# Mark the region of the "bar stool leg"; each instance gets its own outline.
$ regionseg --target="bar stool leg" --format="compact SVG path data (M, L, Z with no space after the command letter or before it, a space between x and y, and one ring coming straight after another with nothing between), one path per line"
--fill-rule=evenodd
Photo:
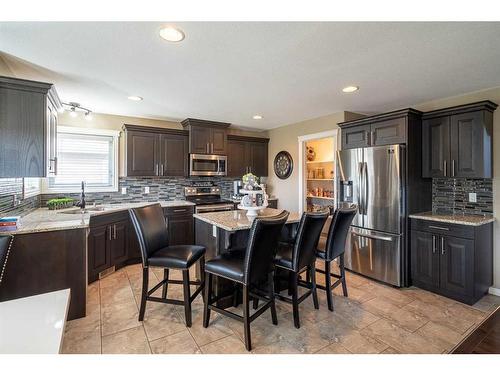
M311 281L310 279L311 284L313 301L314 307L315 309L319 309L319 304L317 291L316 282L316 270L314 262L310 267L310 273Z
M147 267L143 267L143 279L141 296L141 300L139 316L139 321L143 321L145 312L147 296L148 292L149 271Z
M332 282L331 281L331 265L329 261L325 261L325 288L327 299L328 308L330 311L334 311L333 304L333 298L331 286Z
M206 328L208 327L210 318L210 309L207 307L211 304L212 284L212 274L206 272L205 276L205 280L204 301L203 324L203 327Z
M245 346L248 351L251 351L251 342L250 323L250 319L249 302L250 304L249 295L249 288L246 284L243 287L243 316L244 330L245 342Z
M278 324L276 308L275 302L274 281L274 272L271 272L268 276L268 282L269 296L271 300L270 308L271 312L272 321L273 325L277 325Z
M184 297L184 304L185 314L186 326L190 328L192 324L191 319L191 313L190 292L189 270L189 269L182 271L183 275Z
M299 276L297 273L293 273L293 279L292 286L293 284L292 294L293 316L294 321L294 325L296 328L300 328L299 310L298 295L298 282Z
M344 254L341 254L340 257L339 265L341 278L343 293L344 297L348 297L347 287L346 282L345 270L344 259Z
M162 297L164 299L166 299L167 294L168 282L169 281L166 281L164 285L163 284ZM169 277L169 270L170 269L166 268L164 270L164 280L169 280L168 279Z

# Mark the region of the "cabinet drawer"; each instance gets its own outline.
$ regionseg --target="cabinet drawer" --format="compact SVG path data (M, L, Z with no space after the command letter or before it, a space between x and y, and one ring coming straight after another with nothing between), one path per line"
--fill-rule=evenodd
M194 210L193 206L180 206L176 207L165 207L164 210L164 214L165 216L176 215L188 215L193 214Z
M474 227L472 226L458 224L454 224L435 221L416 219L411 219L411 229L435 233L437 234L458 237L470 239L474 239Z
M96 216L91 216L90 220L89 225L91 229L97 226L104 226L113 224L120 221L129 221L129 214L127 209L122 211L105 214L101 214Z

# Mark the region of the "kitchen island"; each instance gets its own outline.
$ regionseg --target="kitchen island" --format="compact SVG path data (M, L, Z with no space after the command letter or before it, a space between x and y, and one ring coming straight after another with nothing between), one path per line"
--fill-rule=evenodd
M205 257L206 261L226 252L236 249L246 248L247 243L252 222L246 215L246 211L240 210L194 214L195 222L195 244L207 247ZM235 298L235 284L229 281L214 277L214 284L213 289L216 296L221 298L217 303L219 307L224 308L228 307L238 302ZM282 238L291 238L295 234L300 218L300 214L291 212L282 232ZM267 208L260 212L258 217L270 217L279 214L282 210Z

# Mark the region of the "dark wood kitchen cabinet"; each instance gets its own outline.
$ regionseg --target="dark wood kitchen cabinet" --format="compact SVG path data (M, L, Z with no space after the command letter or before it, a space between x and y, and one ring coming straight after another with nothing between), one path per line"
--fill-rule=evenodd
M488 101L475 103L428 112L423 115L422 132L422 169L423 177L478 178L492 178L493 112L497 107L495 103Z
M251 137L232 135L228 135L228 177L240 177L247 173L251 172L257 176L262 177L268 176L268 146L269 138L263 138Z
M476 226L471 226L431 221L411 219L411 272L413 285L448 297L465 303L472 304L478 301L487 292L492 283L493 271L492 267L493 253L492 223Z
M421 120L421 112L410 108L405 109L363 118L338 124L341 129L341 137L342 149L347 149L407 143L408 137L408 133L414 131L413 127L419 127Z
M194 244L194 237L193 206L182 206L180 207L172 207L164 208L164 213L167 225L169 240L169 245L179 245Z
M0 178L29 177L46 177L55 175L57 171L57 121L58 111L62 106L54 86L52 84L0 76Z
M189 131L189 153L199 154L227 155L227 128L231 125L227 123L211 121L189 118L182 121L182 124L185 129Z
M90 229L88 237L88 281L89 283L99 279L99 274L112 266L118 268L128 263L129 259L138 260L137 254L140 258L137 241L131 240L131 223L129 217L128 211L124 210L119 212L94 216L90 220Z
M125 132L125 172L127 176L139 176L143 177L154 176L188 176L188 132L181 130L138 126L125 124L123 128Z

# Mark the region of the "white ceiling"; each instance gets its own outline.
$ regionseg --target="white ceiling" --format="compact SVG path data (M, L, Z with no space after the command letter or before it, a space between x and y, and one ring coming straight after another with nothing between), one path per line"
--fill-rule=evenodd
M176 23L187 35L182 43L168 43L159 38L158 33L161 23L43 23L0 23L0 48L4 59L16 74L55 83L63 101L76 101L96 112L178 120L190 117L229 122L240 126L267 129L344 110L366 113L378 112L500 85L500 23L277 23L225 23L201 22ZM353 94L343 94L341 88L352 84L360 86L360 91ZM130 94L145 97L143 102L133 102L127 99ZM254 114L261 114L265 119L258 121L251 119Z

